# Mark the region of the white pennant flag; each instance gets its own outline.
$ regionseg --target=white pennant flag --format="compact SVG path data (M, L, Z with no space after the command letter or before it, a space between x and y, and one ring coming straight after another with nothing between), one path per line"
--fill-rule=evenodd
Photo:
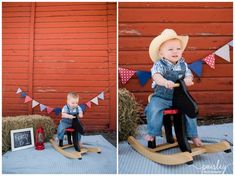
M32 108L37 107L35 106L39 105L39 102L38 102L34 100L32 102Z
M98 98L96 97L92 99L91 102L96 103L94 104L98 105Z
M98 95L98 99L99 98L103 100L104 100L104 92L102 92Z
M217 56L221 57L227 61L230 62L230 56L229 45L225 44L227 45L225 45L214 52L214 54L219 55Z
M233 48L233 40L229 42L228 45L232 46Z
M23 91L19 88L18 87L16 94L20 93L21 92Z

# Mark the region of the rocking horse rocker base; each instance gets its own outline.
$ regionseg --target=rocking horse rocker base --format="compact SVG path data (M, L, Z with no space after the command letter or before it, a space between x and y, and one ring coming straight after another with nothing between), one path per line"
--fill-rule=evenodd
M173 101L173 107L177 109L169 109L164 111L163 123L165 130L165 135L167 143L158 145L156 145L155 140L151 142L148 142L148 148L140 143L132 136L128 136L128 143L139 153L149 159L157 163L165 165L178 165L186 163L189 164L193 164L193 156L202 154L207 153L226 152L227 153L231 152L230 144L226 141L222 141L217 143L211 144L203 144L202 146L198 147L193 144L190 144L186 136L185 121L185 113L190 117L195 118L198 113L198 108L196 103L193 99L188 92L184 83L181 79L177 81L178 85L174 90ZM175 147L180 147L181 152L173 154L161 154L160 151L166 150ZM172 130L172 121L175 129L176 138L173 137ZM173 116L173 121L171 120L171 116ZM151 96L148 100L150 101Z
M69 152L65 150L64 149L72 147L74 147L74 144L69 144L63 145L63 147L58 146L58 145L55 141L54 139L50 139L50 142L53 147L61 154L68 158L76 159L80 159L81 161L82 157L82 154L84 154L88 152L97 153L101 154L101 149L98 147L82 147L80 150L80 152L77 151ZM71 137L72 136L67 133L74 132L74 129L70 128L68 128L67 130L66 128L67 134L69 136Z
M193 164L193 156L194 156L206 153L227 152L225 153L231 152L231 148L229 143L226 141L222 141L218 143L212 144L207 144L209 145L204 144L203 146L197 147L193 144L189 144L185 134L181 132L183 132L183 130L179 131L179 129L175 128L175 131L177 140L171 135L169 135L169 129L167 129L166 124L164 124L167 143L158 145L156 145L155 140L152 142L148 143L148 147L146 147L137 141L133 136L129 136L128 139L128 144L129 144L139 153L149 159L157 163L165 165L178 165L186 163L189 164ZM175 147L179 147L181 151L181 152L173 154L162 154L159 152ZM178 126L174 124L174 127ZM181 135L181 138L178 136ZM179 119L176 120L179 121Z

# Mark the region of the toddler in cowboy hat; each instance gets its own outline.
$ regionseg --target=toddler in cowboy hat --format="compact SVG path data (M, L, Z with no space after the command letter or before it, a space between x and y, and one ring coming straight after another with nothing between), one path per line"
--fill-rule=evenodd
M76 151L80 152L81 145L82 145L80 141L81 141L81 133L79 133L78 126L74 127L73 126L73 122L77 122L74 124L78 124L80 121L80 119L78 119L83 117L83 112L81 108L78 104L79 100L79 97L77 93L75 92L69 92L67 95L67 104L63 107L62 112L62 118L57 129L57 134L59 141L59 146L62 147L63 147L63 141L64 135L66 128L72 127L76 130L75 131L73 135L73 140L74 146ZM68 143L71 144L72 144L71 137L70 135L68 138ZM78 118L77 116L78 114Z
M183 51L185 50L188 40L189 36L181 36L177 35L175 31L171 29L165 29L161 34L153 39L150 45L149 50L149 54L151 59L154 63L151 72L153 80L152 87L154 90L154 94L151 99L145 110L145 113L147 117L147 124L148 134L144 137L148 141L153 141L156 136L161 136L161 131L163 119L163 110L172 107L173 90L174 82L178 79L183 78L187 87L193 85L193 77L192 73L188 68L187 64L182 57ZM192 119L186 116L186 129L187 137L191 138L193 142L196 146L201 146L202 144L201 140L198 137L197 128L197 124L196 119Z

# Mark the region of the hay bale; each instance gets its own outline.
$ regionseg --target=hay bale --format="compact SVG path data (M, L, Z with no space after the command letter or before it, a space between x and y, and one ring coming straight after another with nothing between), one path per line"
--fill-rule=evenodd
M131 136L135 136L138 134L137 131L138 124L139 124L141 120L140 115L140 111L142 110L142 106L138 103L136 101L134 95L127 90L125 89L119 89L118 93L119 105L118 104L119 112L119 141L127 140L128 136L133 135Z
M34 131L34 135L35 134L36 128L40 126L41 126L44 128L45 136L45 142L48 142L53 136L54 135L56 126L51 118L47 116L35 115L20 115L22 116L8 117L3 117L2 122L2 152L4 153L8 151L11 147L11 140L10 131L13 130L33 127Z

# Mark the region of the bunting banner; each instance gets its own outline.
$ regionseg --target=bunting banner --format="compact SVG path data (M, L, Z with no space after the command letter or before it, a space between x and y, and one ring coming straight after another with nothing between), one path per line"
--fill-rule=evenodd
M230 62L230 58L229 45L225 44L227 45L225 45L214 52L216 55L224 59L229 62Z
M195 62L193 62L193 63L188 65L189 69L190 69L199 77L201 77L202 73L202 63L204 63L200 60L199 60Z
M46 109L46 106L42 104L40 104L40 111L42 111Z
M123 68L119 68L118 70L121 76L121 80L122 84L126 84L126 83L135 73L135 71Z
M16 94L21 93L23 91L19 88L18 87Z
M27 95L26 95L24 103L26 103L32 101L32 98Z
M32 103L31 107L34 108L39 105L40 109L41 112L45 110L46 110L47 114L49 114L53 112L58 116L61 114L62 110L63 109L58 107L54 108L53 108L49 106L47 106L33 99L24 92L20 89L22 88L18 88L16 92L16 94L19 94L20 92L21 98L24 98L24 103L27 103L32 101ZM87 107L91 108L91 102L97 105L99 105L99 99L104 100L104 95L105 91L103 91L100 93L95 97L90 100L87 103L78 105L82 108L83 112L86 110L86 106Z
M34 100L32 102L32 108L37 107L35 106L39 105L39 102L38 102Z
M201 77L202 73L202 69L203 63L204 61L210 68L215 69L215 55L216 55L225 60L229 62L230 62L230 50L229 46L233 47L233 40L223 46L218 49L214 52L203 58L195 61L190 64L188 64L189 69L193 71L198 77ZM120 75L121 81L122 84L126 84L135 73L141 85L144 86L151 77L151 72L135 70L130 70L126 68L119 68L118 70Z
M151 77L151 72L141 71L136 71L136 74L139 80L141 85L144 86Z
M208 64L211 68L215 69L215 58L214 54L211 54L201 60L205 61L204 62Z
M98 96L98 98L104 100L104 92L101 92Z
M87 107L91 108L91 101L90 101L86 103Z
M54 111L57 117L58 116L59 116L62 111L62 109L58 107L56 107L55 109L54 107Z
M55 109L48 106L46 107L47 109L47 113L49 114Z
M92 102L97 105L98 105L98 98L96 97L92 99L91 102Z

